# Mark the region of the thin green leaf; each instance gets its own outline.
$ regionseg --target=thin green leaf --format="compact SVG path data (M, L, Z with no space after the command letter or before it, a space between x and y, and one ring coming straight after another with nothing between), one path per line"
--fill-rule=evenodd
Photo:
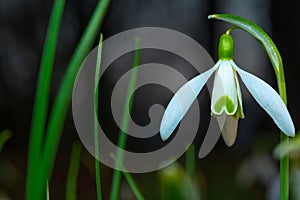
M137 199L139 200L143 200L145 199L135 182L131 175L127 171L125 167L124 167L120 161L121 160L118 160L114 154L109 155L114 159L118 166L118 168L122 169L123 173L124 176L132 190L136 196Z
M186 171L189 176L191 179L192 181L195 177L195 148L193 144L191 144L191 145L187 151L186 154L186 158L185 165Z
M94 104L95 109L94 118L94 138L95 144L94 142L95 148L95 156L96 154L95 163L95 167L96 183L97 199L100 200L102 199L101 186L100 166L99 159L99 144L98 138L99 140L98 133L99 135L98 124L98 112L99 114L98 98L99 90L98 83L100 75L100 70L102 51L102 46L103 36L104 35L100 34L100 38L98 47L97 62L95 71L95 75L94 94L94 100L95 106Z
M3 146L6 142L12 135L12 132L11 131L7 129L7 130L2 131L0 134L0 155L1 153Z
M81 148L81 144L78 142L74 142L72 146L71 155L70 161L68 174L66 186L66 200L76 200L77 198L76 194L77 194L76 190L77 186L77 180L80 162Z
M41 148L47 115L49 95L51 79L56 47L58 36L60 26L64 8L65 0L55 0L53 5L50 19L46 38L43 51L38 78L35 100L34 104L32 120L30 133L29 146L28 157L26 193L26 198L32 200L36 200L33 196L35 192L34 179L35 178L37 169L39 165L40 159Z
M186 172L188 176L187 177L189 181L191 187L188 187L189 193L188 191L189 199L193 200L192 199L193 195L193 189L192 185L193 181L195 178L195 164L196 166L195 159L195 149L194 144L191 144L189 148L186 153L186 157L185 164Z
M37 198L32 198L29 200L41 199L43 190L45 184L45 180L48 178L50 179L53 166L57 151L60 138L65 120L67 112L69 107L73 85L78 71L81 64L86 56L89 52L92 46L100 27L104 17L109 4L110 0L102 0L99 1L91 18L75 50L68 66L61 84L52 109L50 115L46 134L45 143L41 158L39 170L35 171L36 174L38 171L38 176L35 175L37 184L35 186L34 190L34 194Z
M128 128L129 122L129 118L130 116L126 114L128 112L125 112L126 106L124 106L123 114L122 119L121 126L121 130L119 134L118 144L118 148L119 146L121 150L124 148L126 144L126 134L123 130L127 130ZM114 170L113 176L112 187L110 195L110 199L113 200L117 200L118 198L120 185L121 177L121 172L117 170ZM128 86L128 89L125 101L126 103L129 102L129 112L131 112L133 101L130 101L130 96L128 95L133 93L132 92L136 83L137 75L137 71L133 70L132 74L131 74ZM140 59L140 40L136 39L136 48L133 63L133 68L137 67L139 65ZM118 150L117 155L117 160L121 162L122 164L123 157L122 152Z
M50 200L49 186L49 182L47 179L46 186L46 200Z

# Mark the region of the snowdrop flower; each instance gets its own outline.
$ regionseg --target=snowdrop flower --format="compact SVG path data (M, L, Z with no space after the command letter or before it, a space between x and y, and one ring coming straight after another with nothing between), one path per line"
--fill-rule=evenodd
M284 103L278 93L268 84L259 78L243 70L237 66L233 60L233 38L227 33L220 36L219 47L219 61L209 70L195 77L189 81L178 90L167 107L162 120L160 128L160 135L163 140L167 140L184 116L196 98L207 81L214 72L215 74L214 81L211 104L211 114L218 118L222 116L225 117L225 122L222 130L222 135L225 142L228 146L232 146L236 139L238 123L239 118L244 118L242 103L242 97L237 74L239 74L239 76L251 94L260 106L268 113L275 123L287 136L295 136L295 131L293 123L289 113Z

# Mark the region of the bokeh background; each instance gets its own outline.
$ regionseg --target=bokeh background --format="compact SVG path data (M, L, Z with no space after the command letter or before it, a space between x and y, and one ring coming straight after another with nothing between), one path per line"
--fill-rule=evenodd
M288 97L288 107L297 129L300 124L300 100L298 79L300 62L300 40L297 33L299 19L296 1L244 0L224 0L220 1L196 0L177 1L173 0L112 0L101 30L105 39L122 31L138 27L155 26L173 29L181 32L198 41L217 61L216 50L219 35L227 29L228 25L224 23L208 20L207 15L214 13L229 13L239 15L249 19L261 26L267 33L271 35L281 53L285 69ZM0 130L10 129L14 135L5 145L0 158L0 199L6 197L10 199L23 199L25 187L27 154L29 133L39 65L49 18L53 1L23 0L1 0L0 6ZM279 170L278 161L272 156L272 152L279 139L278 130L270 118L257 104L247 91L243 88L244 107L246 119L240 121L237 143L229 149L220 138L216 147L206 158L196 161L196 189L202 199L277 199L279 192L278 174ZM50 107L53 101L71 55L96 5L97 0L79 0L66 2L57 49L52 82ZM276 82L272 67L260 45L250 36L239 30L233 32L236 46L235 51L236 64L265 80L276 89ZM63 199L72 143L78 139L70 111L66 121L50 186L50 192L53 199ZM96 199L96 193L94 181L93 157L83 150L81 161L78 182L78 199ZM159 199L159 187L163 187L161 179L163 171L133 175L147 199ZM111 182L112 170L102 165L103 176L102 183L104 194L104 200L108 198ZM161 98L162 104L166 105L172 94L166 93L154 88L152 99ZM198 100L203 111L209 116L209 95L205 91ZM175 58L171 64L178 68L188 78L195 76L196 72L191 67L179 66ZM109 91L122 69L103 79L103 86ZM147 115L142 103L137 101L134 108L139 120L144 124L148 120L140 117ZM121 199L134 199L133 194L124 180L121 190ZM148 54L141 62L147 62L151 56L163 62L167 58L156 52L143 52ZM197 153L203 137L200 130L194 144ZM177 162L180 167L184 160L184 156ZM122 63L130 68L130 61ZM144 92L149 92L150 88L146 88ZM183 170L179 167L175 170Z

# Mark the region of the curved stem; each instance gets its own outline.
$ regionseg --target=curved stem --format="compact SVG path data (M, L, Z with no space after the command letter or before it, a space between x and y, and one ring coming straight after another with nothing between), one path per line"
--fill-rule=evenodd
M238 29L239 27L235 25L233 26L231 26L228 30L227 28L226 34L229 35L230 35L231 31L235 30L233 29Z

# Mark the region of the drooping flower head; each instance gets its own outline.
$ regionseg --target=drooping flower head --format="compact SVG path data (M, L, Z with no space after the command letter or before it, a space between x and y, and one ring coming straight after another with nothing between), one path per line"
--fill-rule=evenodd
M242 97L237 74L239 74L239 76L251 94L260 106L268 113L275 123L287 136L295 136L295 129L289 113L283 101L276 91L268 84L259 78L243 70L237 66L233 60L234 48L233 40L228 31L227 33L220 36L218 53L219 59L217 63L209 70L195 77L182 86L175 94L167 107L162 120L160 128L160 133L163 140L168 139L188 110L193 102L196 98L211 75L215 72L211 104L211 113L216 117L223 117L225 120L221 126L223 139L228 146L232 146L236 140L238 123L239 118L244 118L242 103Z

